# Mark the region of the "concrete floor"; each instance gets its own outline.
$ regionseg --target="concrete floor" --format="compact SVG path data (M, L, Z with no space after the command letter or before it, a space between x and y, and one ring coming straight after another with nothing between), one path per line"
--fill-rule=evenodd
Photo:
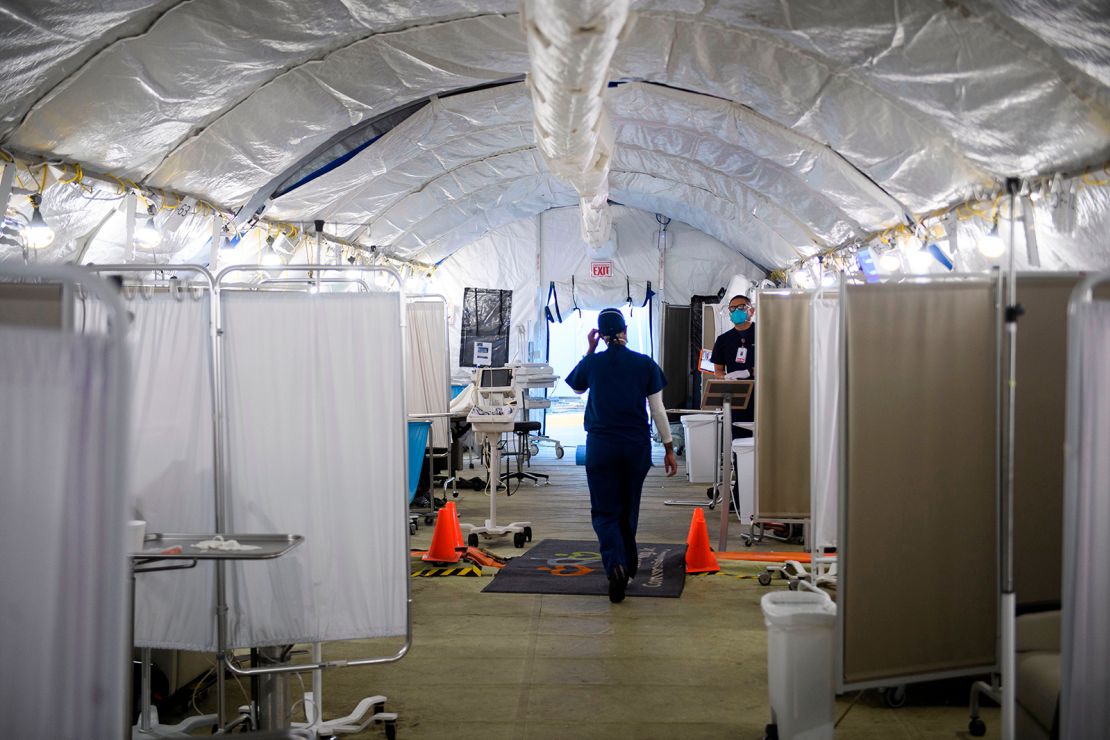
M727 564L720 575L688 578L681 599L633 598L614 606L603 596L481 594L492 569L480 577L412 578L414 636L410 653L396 664L336 670L325 674L325 716L346 715L360 698L378 693L388 696L387 710L399 713L399 738L468 738L530 740L545 738L760 738L768 720L766 634L758 601L771 588L784 588L782 580L763 588L751 577L761 570L755 565ZM874 691L838 699L838 717L850 708L836 731L840 738L967 738L967 691L970 681L910 688L907 707L887 709ZM498 521L531 520L535 538L593 539L584 469L574 465L573 447L557 462L550 447L544 448L532 469L552 475L549 487L524 483L514 496L498 498ZM679 477L663 478L660 453L645 485L639 532L640 541L684 542L693 508L664 507L664 498L705 499L705 487L686 484L681 461ZM488 515L488 498L480 492L461 490L457 505L463 522L479 522ZM351 657L388 652L390 645L361 641L328 646L326 657ZM482 543L489 550L509 557L519 553L507 537ZM412 547L428 547L432 528L421 525ZM740 550L739 525L734 520L729 550ZM707 511L712 542L716 545L717 513ZM384 738L381 728L371 728L353 738ZM985 710L987 726L997 731L997 711ZM232 683L229 703L243 701ZM796 549L777 543L762 549ZM299 695L300 685L293 679L293 695Z

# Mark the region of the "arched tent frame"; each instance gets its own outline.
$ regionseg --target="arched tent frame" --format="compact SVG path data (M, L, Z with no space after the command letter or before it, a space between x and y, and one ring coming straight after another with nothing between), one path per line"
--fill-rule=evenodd
M362 146L400 110L436 96L517 79L529 65L514 3L417 5L398 8L334 3L335 7L257 6L246 12L228 0L191 0L169 6L136 0L128 8L14 17L12 73L0 118L3 143L13 151L72 160L150 188L185 192L233 210L235 232L248 223L281 185ZM1048 13L1037 3L1021 0L975 1L955 7L938 2L897 9L864 0L834 10L801 2L696 6L670 0L634 4L635 19L612 60L612 78L657 83L712 102L729 101L840 160L900 205L888 227L988 193L1006 176L1043 177L1060 172L1083 172L1110 157L1107 129L1110 56L1099 43L1110 31L1096 4L1080 4ZM729 223L750 224L722 241L745 253L759 227L749 212L720 198L712 208L687 206L688 196L662 198L675 181L661 171L613 176L613 191L628 205L651 208L721 236ZM771 269L844 243L790 243L773 248L778 260L755 260ZM167 68L183 48L211 48L211 61L192 60L187 76ZM540 181L538 191L533 209L552 203L552 188ZM67 25L89 31L80 39L59 36ZM57 121L82 119L82 127L60 127ZM1087 33L1080 39L1067 32L1081 24ZM480 198L460 204L465 212L477 208ZM816 235L828 225L805 222ZM49 56L33 51L51 41Z

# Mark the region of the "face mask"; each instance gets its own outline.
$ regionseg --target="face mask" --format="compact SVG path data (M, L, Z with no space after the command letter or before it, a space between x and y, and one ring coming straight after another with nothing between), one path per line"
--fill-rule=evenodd
M747 322L749 318L749 312L745 309L735 309L730 312L731 321L735 324L742 324Z

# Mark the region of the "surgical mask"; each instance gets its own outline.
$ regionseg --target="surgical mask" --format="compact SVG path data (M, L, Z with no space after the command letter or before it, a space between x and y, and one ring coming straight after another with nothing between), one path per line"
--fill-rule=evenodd
M741 308L731 310L730 315L731 319L734 324L742 324L747 322L749 318L748 310Z

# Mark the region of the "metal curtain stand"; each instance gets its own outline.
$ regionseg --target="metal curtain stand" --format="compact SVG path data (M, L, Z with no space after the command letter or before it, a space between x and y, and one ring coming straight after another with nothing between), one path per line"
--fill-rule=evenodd
M216 338L217 314L217 302L215 292L215 282L210 272L204 266L187 264L178 265L142 264L131 263L127 264L89 265L88 270L102 274L123 274L144 275L154 273L187 273L197 276L208 291L210 323L209 328L210 353L214 352ZM142 710L139 725L142 732L157 734L161 726L151 720L150 687L150 648L141 648L141 667L143 679L140 697ZM217 387L214 367L214 354L209 361L210 372L209 376L213 441L213 457L216 471L220 470L221 436L218 422ZM213 526L216 533L225 532L223 513L220 505L222 480L217 471L214 480L214 509ZM223 697L224 679L222 671L217 670L217 690L219 697ZM158 568L162 570L183 569L183 566ZM170 278L158 278L170 284ZM169 732L175 728L164 728ZM128 724L133 721L129 715ZM198 721L195 726L204 724Z
M448 300L441 294L420 294L406 297L407 303L442 303L444 316L443 327L444 364L446 381L445 394L445 412L414 413L409 415L409 419L431 419L433 424L429 434L426 456L429 468L429 494L430 502L427 510L422 509L414 510L414 513L425 513L425 524L431 524L436 511L434 463L435 459L446 459L448 473L444 482L444 505L446 502L447 486L451 485L454 496L458 497L457 484L451 460L451 424L447 422L447 452L435 454L434 435L435 423L437 419L449 419L452 415L450 411L451 393L450 345L448 318Z
M312 661L306 664L284 664L260 667L241 668L234 663L228 647L228 607L226 599L226 574L224 561L216 560L217 599L217 663L236 675L250 677L268 676L309 671L313 672L314 698L314 713L310 727L320 733L349 731L353 723L361 721L353 716L344 717L340 726L320 721L322 670L330 668L381 664L398 661L409 651L412 639L411 593L408 576L404 574L406 601L406 632L403 646L392 655L348 660L324 660L318 650L314 648ZM231 289L226 280L229 275L247 272L262 273L283 272L307 273L305 284L311 289L329 278L345 279L349 282L363 282L358 276L374 273L387 275L396 286L400 302L402 355L405 351L405 300L400 275L392 268L360 265L346 266L308 264L276 267L257 265L238 265L229 267L220 272L214 281L216 296L216 320L213 337L213 350L217 395L217 429L221 429L226 422L226 401L223 382L222 315L219 298L223 290ZM221 455L217 460L217 511L223 522L226 514L223 478L226 472L226 463ZM408 460L406 400L401 396L402 411L400 427L395 431L402 440L404 461ZM221 681L218 703L218 722L223 728L227 719L226 702ZM407 549L407 510L405 518L396 525L405 528ZM363 709L377 708L380 702L374 702ZM222 679L224 672L222 668L216 674ZM407 500L407 491L399 493ZM388 716L381 719L389 723Z
M850 552L847 547L848 520L845 502L848 486L848 371L848 284L859 284L859 280L842 275L839 289L841 298L840 323L840 400L837 425L840 442L838 453L838 528L838 601L846 599L848 586L843 577L849 567ZM845 620L844 609L837 609L835 664L836 672L836 690L838 694L853 690L877 688L886 692L884 698L890 706L900 706L904 701L906 683L947 679L999 671L998 657L994 666L941 670L874 681L844 682ZM914 275L892 276L883 283L901 283L986 282L994 285L996 298L995 357L995 377L1001 381L1002 361L1002 329L1003 309L1001 272L996 268L989 273L956 273L930 276ZM1002 515L1002 437L1001 430L1002 398L1000 392L995 399L996 410L995 465L996 474L995 501L997 514ZM994 690L982 683L988 694ZM997 542L1001 554L1001 533Z

